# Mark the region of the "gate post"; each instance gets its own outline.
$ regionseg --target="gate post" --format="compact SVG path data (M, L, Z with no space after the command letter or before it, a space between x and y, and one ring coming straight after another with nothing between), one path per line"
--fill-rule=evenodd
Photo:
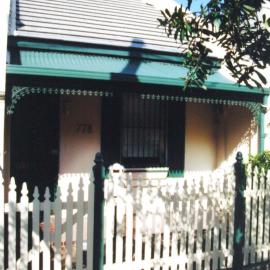
M233 246L234 250L233 261L233 270L239 270L243 269L243 248L244 244L245 226L245 204L244 191L246 187L246 178L245 167L243 163L243 157L241 152L237 152L236 159L236 163L234 164L235 184L235 201L234 224L234 237Z
M105 170L103 164L103 158L101 153L96 153L94 162L96 163L93 167L94 181L95 188L94 199L94 239L93 252L94 250L93 259L93 270L103 270L104 260L104 188Z

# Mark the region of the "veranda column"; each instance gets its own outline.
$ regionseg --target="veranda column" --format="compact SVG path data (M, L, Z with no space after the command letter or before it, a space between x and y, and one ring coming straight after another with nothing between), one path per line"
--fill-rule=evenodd
M0 31L0 86L0 169L3 170L7 168L4 168L5 150L5 105L6 83L6 70L7 48L7 43L8 33L10 4L10 0L4 0L1 2L0 15L0 26L1 24ZM6 175L5 171L3 175Z

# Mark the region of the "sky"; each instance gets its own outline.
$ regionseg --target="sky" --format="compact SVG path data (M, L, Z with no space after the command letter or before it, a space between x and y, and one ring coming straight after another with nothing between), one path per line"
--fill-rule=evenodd
M141 0L152 4L155 6L160 9L166 9L164 8L172 9L174 8L176 4L182 4L183 6L187 6L188 0ZM194 0L192 1L191 10L194 11L199 11L200 9L200 5L208 3L209 0Z
M205 0L194 0L192 1L191 10L194 11L199 11L200 9L200 5L203 4L207 3L209 1ZM178 3L179 4L183 4L181 5L187 6L188 1L186 0L176 0L174 1Z

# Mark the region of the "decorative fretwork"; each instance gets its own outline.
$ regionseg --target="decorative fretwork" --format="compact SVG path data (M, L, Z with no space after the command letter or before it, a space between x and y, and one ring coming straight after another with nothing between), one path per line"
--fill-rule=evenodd
M166 101L173 101L191 103L196 103L213 104L220 105L237 106L244 107L250 110L250 111L257 122L262 111L263 112L264 112L262 104L257 102L245 101L232 100L222 99L209 98L193 97L172 96L168 95L162 95L146 94L142 94L141 97L143 99L161 100Z
M8 114L12 114L18 101L25 96L31 94L45 94L58 95L89 96L112 97L114 93L110 91L98 90L89 90L62 88L35 87L23 86L13 86L11 90L11 103L9 107L8 105L7 112ZM233 100L217 98L186 97L181 96L149 94L141 94L142 99L160 100L167 101L174 101L190 103L195 103L216 104L232 106L239 106L244 107L250 110L256 120L258 122L260 114L265 112L261 103L257 102L245 101Z
M13 86L11 90L11 104L12 105L8 106L7 112L8 114L12 114L18 101L25 96L31 94L41 94L58 95L89 96L103 97L108 97L113 96L113 93L108 91L96 90L85 90L77 89L55 88L37 87L17 86Z

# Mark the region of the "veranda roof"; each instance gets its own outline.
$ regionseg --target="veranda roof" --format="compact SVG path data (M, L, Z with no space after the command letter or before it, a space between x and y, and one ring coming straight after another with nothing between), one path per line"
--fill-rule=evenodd
M105 50L103 54L91 53L86 49L84 53L64 51L62 46L60 50L41 50L25 48L20 48L19 53L20 63L8 65L7 70L8 74L18 74L31 75L50 76L91 79L106 81L127 81L148 84L180 86L184 86L184 81L187 73L187 69L181 65L181 59L179 58L170 56L164 57L158 55L152 56L143 55L143 54L126 51L119 52L115 55L108 55ZM219 70L208 78L205 85L210 89L252 93L262 93L262 90L257 88L250 89L244 86L239 86L225 74ZM23 46L29 45L26 41Z

